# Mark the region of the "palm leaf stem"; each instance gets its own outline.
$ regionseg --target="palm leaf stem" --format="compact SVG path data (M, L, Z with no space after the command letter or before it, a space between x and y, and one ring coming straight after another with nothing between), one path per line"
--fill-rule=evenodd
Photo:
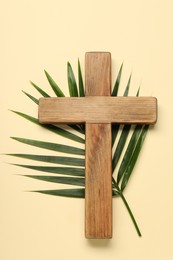
M129 214L134 225L138 235L141 237L142 235L137 223L131 210L122 192L120 191L119 190L119 194L122 200L123 201L126 208Z
M136 221L134 216L130 208L128 203L123 194L123 193L116 182L114 178L112 178L113 186L116 189L115 194L117 193L121 198L128 212L133 223L138 235L141 236L142 236L141 232Z

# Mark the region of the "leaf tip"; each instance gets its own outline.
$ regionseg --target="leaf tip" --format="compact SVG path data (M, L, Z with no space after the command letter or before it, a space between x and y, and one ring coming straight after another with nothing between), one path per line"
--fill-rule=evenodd
M44 69L44 72L47 78L49 75L46 69Z
M17 111L10 109L7 110L14 113L17 113Z
M70 70L71 69L72 71L72 68L70 62L68 60L67 64L67 68Z
M120 71L122 71L124 64L124 60L123 60L120 67Z

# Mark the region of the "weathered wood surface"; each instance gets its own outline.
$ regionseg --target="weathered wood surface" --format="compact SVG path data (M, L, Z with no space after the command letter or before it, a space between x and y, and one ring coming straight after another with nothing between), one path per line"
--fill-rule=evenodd
M87 238L112 238L112 155L112 147L111 128L111 124L90 124L86 123L86 150L85 183L85 222L86 227L85 232Z
M152 97L122 97L90 96L85 97L77 98L41 98L39 102L40 110L39 114L39 118L40 122L45 123L86 123L127 123L132 124L136 123L149 124L154 124L156 121L156 116L157 102L156 98Z
M112 237L112 142L111 125L110 123L104 124L93 124L86 122L86 137L85 180L85 232L86 238L99 239L107 239ZM85 60L85 73L86 77L85 82L87 100L89 96L109 96L111 89L111 57L110 53L87 53ZM93 107L92 111L96 115Z
M111 54L107 52L87 52L85 56L85 88L86 86L85 92L85 96L110 96L111 94Z

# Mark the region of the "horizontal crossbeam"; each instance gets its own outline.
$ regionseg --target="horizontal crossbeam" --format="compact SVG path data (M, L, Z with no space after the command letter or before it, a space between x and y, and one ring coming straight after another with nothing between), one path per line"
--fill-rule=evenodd
M39 101L39 121L42 123L107 123L111 123L144 124L155 124L157 119L157 102L156 98L152 97L124 97L92 96L88 97L53 98L41 98Z

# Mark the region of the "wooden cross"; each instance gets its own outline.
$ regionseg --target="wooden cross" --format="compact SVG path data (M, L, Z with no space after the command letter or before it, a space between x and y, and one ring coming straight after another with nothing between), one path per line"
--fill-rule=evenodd
M86 128L85 157L85 232L86 238L95 238L100 239L112 237L112 140L111 123L132 124L155 124L157 115L157 102L156 98L150 97L111 97L111 57L110 53L104 52L90 52L86 53L85 66L85 97L78 97L70 98L66 97L54 98L41 98L39 102L39 121L44 124L75 123L85 123Z

